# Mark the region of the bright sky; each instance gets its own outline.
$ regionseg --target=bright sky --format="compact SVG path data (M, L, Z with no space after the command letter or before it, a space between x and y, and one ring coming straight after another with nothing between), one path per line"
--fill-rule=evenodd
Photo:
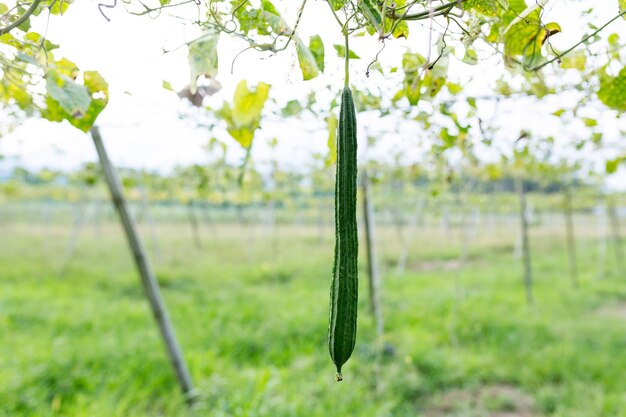
M157 19L131 16L124 11L122 3L114 10L105 9L111 21L107 22L99 12L96 0L75 1L62 18L51 19L47 38L63 47L56 53L76 62L80 69L97 69L110 84L110 102L98 121L113 161L120 166L165 170L181 165L204 161L208 154L201 148L213 135L228 142L228 136L221 127L212 131L194 126L194 121L179 119L180 101L173 93L161 89L163 80L170 81L177 90L188 83L187 49L180 46L200 35L196 27L182 25L180 20L163 15ZM292 98L304 98L311 89L320 93L320 102L328 101L332 94L323 90L327 84L342 85L341 61L335 57L332 45L343 43L337 25L319 28L319 22L330 22L328 7L321 1L309 1L299 32L303 40L318 32L325 41L327 69L325 75L309 82L302 82L294 48L270 58L252 51L242 54L235 63L233 75L229 70L234 57L246 45L222 35L219 49L220 65L218 78L224 88L210 102L218 107L224 99L231 100L235 84L245 77L250 85L262 81L272 84L271 97L281 104ZM40 120L29 120L13 133L0 141L0 152L9 159L0 163L5 169L19 159L21 165L31 168L48 167L59 169L72 168L96 158L92 143L87 136L65 123L58 124ZM254 156L258 162L277 157L284 166L297 167L308 161L313 152L326 152L327 131L323 122L311 119L284 121L264 120L256 138ZM555 135L565 144L585 130L577 123L564 126L548 114L563 106L563 100L574 100L574 96L553 98L538 107L528 100L512 100L498 104L484 103L481 107L481 117L505 127L512 137L502 138L506 148L522 128L532 126L534 131L546 136ZM574 43L586 32L577 18L579 11L595 6L599 10L590 17L595 24L604 23L617 12L617 0L606 0L616 7L597 7L598 1L551 0L546 14L561 24L563 32L551 38L555 47L562 50ZM350 45L363 59L353 61L351 82L361 88L392 90L398 88L399 79L377 74L365 79L365 68L379 49L377 40L364 37ZM502 72L502 65L493 59L486 59L474 68L453 60L450 67L451 78L473 78L467 88L476 93L489 92ZM382 136L382 145L371 151L369 155L381 159L392 148L405 149L407 158L417 158L423 150L413 124L400 126L399 131ZM402 53L409 48L427 54L428 36L420 36L418 26L413 25L410 41L390 41L380 59L391 66L400 65ZM599 109L589 117L600 117L608 140L617 141L626 124ZM388 129L388 121L380 121L375 114L363 114L359 118L362 141L366 134ZM275 1L289 22L293 23L300 1ZM619 20L606 33L618 32L626 39L626 24ZM264 142L274 137L279 138L279 146L273 153ZM232 145L231 158L241 158L241 152ZM613 182L625 182L620 175ZM163 49L177 49L166 54ZM603 155L591 155L602 160ZM34 24L44 25L42 19Z

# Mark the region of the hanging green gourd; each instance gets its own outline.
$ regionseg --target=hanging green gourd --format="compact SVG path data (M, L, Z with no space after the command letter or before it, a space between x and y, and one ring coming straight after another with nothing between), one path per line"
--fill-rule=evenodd
M335 245L333 275L330 296L329 351L337 370L336 380L340 382L343 378L341 371L342 367L352 354L355 345L357 324L358 284L358 233L356 216L357 182L357 136L356 115L353 97L348 82L348 48L346 35L346 82L342 93L339 123L338 127L335 196Z

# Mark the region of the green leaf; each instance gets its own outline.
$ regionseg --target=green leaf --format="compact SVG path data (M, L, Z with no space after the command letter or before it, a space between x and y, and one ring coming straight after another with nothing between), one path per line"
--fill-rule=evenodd
M261 1L264 12L265 11L271 13L275 15L280 16L280 14L273 4L270 0L263 0Z
M517 56L522 55L527 56L539 53L536 39L542 31L541 25L538 21L538 14L535 13L526 20L522 20L511 27L506 33L504 38L505 54L507 56Z
M465 10L474 10L482 14L487 16L496 17L500 16L509 9L509 4L508 0L466 0L462 5Z
M416 105L421 97L420 86L421 84L419 79L417 79L419 71L423 69L427 59L418 53L414 53L406 52L403 56L402 63L402 67L405 74L403 85L403 89L397 93L393 100L396 101L402 97L406 97L411 105Z
M626 67L624 67L616 77L611 77L606 74L606 72L602 72L600 76L600 87L597 94L600 100L607 106L620 112L626 112Z
M380 32L382 25L382 17L381 12L378 7L375 0L358 0L358 6L361 12L366 19L370 26L370 29L376 32Z
M219 39L219 32L215 31L207 31L202 37L190 43L188 47L188 59L190 70L190 90L193 95L197 92L197 81L200 76L204 76L208 78L216 78L218 71L218 58L217 47Z
M346 1L347 0L328 0L332 7L334 11L340 10L344 5Z
M620 13L626 11L626 0L618 0L618 2ZM626 15L624 15L623 18L626 19Z
M617 158L612 160L606 161L606 171L608 174L612 174L618 171L619 166L623 161L624 163L624 158Z
M316 59L309 48L303 43L299 37L295 36L295 40L298 59L303 77L305 81L315 78L319 75L319 69L317 64Z
M51 6L50 10L51 14L56 15L61 15L65 13L65 12L73 1L74 0L62 0L64 1L56 0L58 1L51 2Z
M309 48L315 59L315 61L320 72L324 72L325 64L325 54L324 45L320 36L319 35L315 35L310 38Z
M50 51L59 48L59 45L53 43L46 39L43 39L43 36L38 33L34 32L28 32L23 38L27 40L38 47L41 43L42 47L48 51Z
M582 118L582 120L586 127L594 127L598 125L598 123L596 119L586 118Z
M346 49L344 45L336 44L334 45L333 45L337 53L338 57L343 58L345 58L346 54ZM355 53L351 50L349 50L348 57L350 59L360 59L360 57Z
M368 91L364 91L357 89L352 89L356 110L358 112L362 112L370 110L381 110L381 100L380 96L374 95Z
M30 17L28 18L18 26L19 29L24 32L28 32L30 29L31 28ZM18 7L19 14L22 15L27 10L22 7L20 7L19 9Z
M332 111L326 119L329 133L327 142L328 150L328 156L326 159L326 165L330 166L336 163L336 156L337 152L336 150L337 144L337 140L338 118Z
M574 69L582 71L585 69L587 58L586 54L584 50L577 50L561 58L561 67L565 69Z
M456 95L460 93L463 89L463 87L459 84L449 82L446 84L448 89L451 94Z
M288 117L297 115L301 113L303 109L302 106L298 100L289 100L281 112L284 117Z
M85 115L91 103L91 98L87 89L84 85L79 85L70 78L55 71L48 71L46 78L46 88L49 97L58 103L61 108L67 113L71 115L75 118L80 118Z
M469 65L476 65L478 62L478 57L476 51L473 49L467 48L465 52L465 54L462 60L462 62L463 62Z

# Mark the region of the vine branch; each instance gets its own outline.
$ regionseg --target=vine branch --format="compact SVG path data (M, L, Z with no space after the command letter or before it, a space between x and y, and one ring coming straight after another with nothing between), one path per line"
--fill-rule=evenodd
M7 33L16 28L23 23L34 13L38 6L41 2L41 0L33 0L30 6L18 19L4 27L0 28L0 35L3 35Z
M467 0L455 0L450 2L430 9L423 12L416 13L412 14L406 14L400 17L401 20L410 20L408 21L422 20L436 16L444 15L452 10L455 6L459 6Z
M596 30L592 33L584 37L578 42L563 52L548 60L542 63L530 68L525 67L524 69L532 72L537 71L550 64L556 61L560 61L563 57L570 53L579 46L583 44L595 36L607 27L612 23L618 19L626 15L626 10L624 10Z

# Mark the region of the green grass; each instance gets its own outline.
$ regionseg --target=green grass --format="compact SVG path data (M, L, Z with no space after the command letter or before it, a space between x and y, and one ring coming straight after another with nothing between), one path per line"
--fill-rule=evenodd
M367 307L367 286L362 263L359 328L355 353L344 369L345 382L336 384L326 341L332 259L332 230L327 226L321 241L316 228L280 226L277 236L268 236L260 226L250 244L250 233L234 226L220 226L218 239L203 229L204 248L194 249L187 224L158 225L160 257L154 266L201 400L191 412L184 405L119 227L113 223L102 225L96 235L91 225L81 232L76 253L66 265L65 256L70 226L4 225L0 228L0 416L275 416L440 416L429 411L440 396L452 390L475 390L491 386L511 386L533 398L537 415L568 417L626 416L626 318L604 313L613 306L626 305L626 281L614 274L598 281L595 243L588 232L579 244L581 288L572 290L567 277L567 261L562 238L547 228L533 230L536 306L531 310L525 305L519 261L513 257L514 232L504 227L472 241L466 268L422 268L459 257L458 231L447 241L435 226L417 232L408 269L401 277L392 273L399 244L392 228L379 230L381 262L384 266L383 305L386 332L382 354ZM513 411L516 405L505 398L486 401L485 410ZM151 248L147 227L142 233Z

